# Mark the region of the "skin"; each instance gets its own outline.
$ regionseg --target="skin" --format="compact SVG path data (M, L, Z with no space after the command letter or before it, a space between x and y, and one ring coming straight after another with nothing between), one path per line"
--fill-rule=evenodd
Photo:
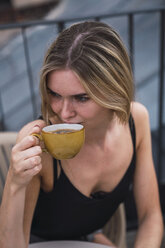
M54 71L49 75L47 85L49 93L50 104L52 109L56 115L56 122L77 123L81 123L85 126L86 134L85 143L80 152L72 159L62 161L62 166L64 171L75 187L83 194L89 197L91 193L98 191L112 191L118 184L128 168L133 154L133 148L129 125L124 125L120 124L113 112L98 105L87 95L83 87L73 72L69 70ZM28 247L31 222L40 187L47 192L52 190L53 186L53 161L51 156L47 153L42 153L37 138L29 135L34 132L39 133L46 124L41 120L37 120L26 125L19 133L17 143L12 151L11 164L7 178L2 202L0 210L0 246L2 248L19 247L24 248ZM138 103L134 102L131 106L131 111L135 122L136 130L136 152L137 156L136 167L133 186L139 222L139 226L134 246L134 248L159 248L161 243L163 230L162 214L161 216L157 182L152 158L151 145L151 141L148 112L145 107ZM100 233L95 235L94 242L113 245L103 234ZM50 120L55 124L55 117ZM58 174L60 174L60 170L58 166Z

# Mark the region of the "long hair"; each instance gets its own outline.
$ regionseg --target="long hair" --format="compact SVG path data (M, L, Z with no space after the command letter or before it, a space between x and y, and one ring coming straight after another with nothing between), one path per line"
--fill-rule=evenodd
M114 112L122 123L126 123L129 119L131 102L134 97L134 91L132 71L130 63L130 60L124 45L121 39L115 30L111 27L104 23L91 21L87 21L74 24L60 33L56 40L52 44L46 53L43 66L41 71L40 86L42 105L42 113L44 120L48 123L49 118L53 115L55 115L50 107L46 84L48 79L48 75L53 71L64 69L69 69L73 71L81 82L87 93L95 102L104 107L114 111Z

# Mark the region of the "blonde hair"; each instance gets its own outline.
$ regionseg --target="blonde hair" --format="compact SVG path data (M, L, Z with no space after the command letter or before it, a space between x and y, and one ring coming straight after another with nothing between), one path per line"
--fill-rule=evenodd
M41 73L40 85L42 105L42 113L44 120L48 123L49 118L54 114L51 109L49 102L46 85L49 73L56 70L69 69L75 73L91 98L97 103L104 107L114 111L114 112L122 123L126 123L129 119L131 102L134 97L133 77L129 57L122 41L118 34L111 27L104 23L91 21L74 24L67 29L60 33L56 40L52 44L48 50L45 57Z

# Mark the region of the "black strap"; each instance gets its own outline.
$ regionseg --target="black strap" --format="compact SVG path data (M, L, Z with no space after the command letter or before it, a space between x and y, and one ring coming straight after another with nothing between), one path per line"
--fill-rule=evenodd
M58 180L58 172L57 167L58 169L58 164L59 162L60 170L63 171L62 169L61 160L59 160L53 159L53 163L54 169L53 167L54 171L54 188Z
M57 160L55 159L53 159L53 163L54 177L54 188L55 186L58 178L57 171Z
M136 133L134 120L131 114L130 115L129 122L130 132L131 130L131 135L133 143L134 153L136 150Z

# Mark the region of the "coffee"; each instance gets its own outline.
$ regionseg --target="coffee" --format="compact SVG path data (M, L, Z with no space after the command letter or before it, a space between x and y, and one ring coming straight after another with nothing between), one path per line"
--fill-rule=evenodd
M76 131L73 129L60 129L58 130L53 131L50 133L62 134L71 133Z

